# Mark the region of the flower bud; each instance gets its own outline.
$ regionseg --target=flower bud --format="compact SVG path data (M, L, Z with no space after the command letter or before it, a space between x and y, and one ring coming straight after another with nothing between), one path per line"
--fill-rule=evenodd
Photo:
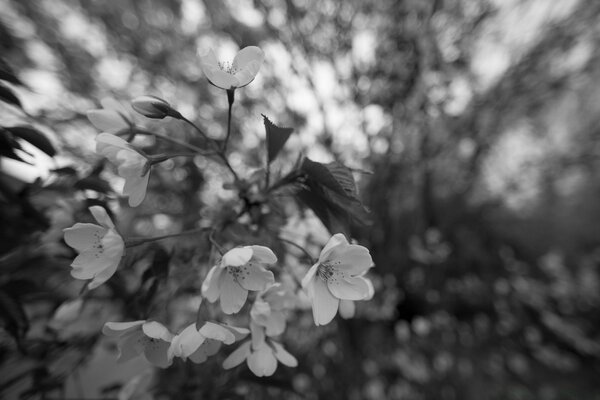
M148 118L158 119L162 119L168 116L171 116L177 118L180 114L169 105L169 103L164 100L154 96L148 95L143 95L132 100L132 106L134 110Z

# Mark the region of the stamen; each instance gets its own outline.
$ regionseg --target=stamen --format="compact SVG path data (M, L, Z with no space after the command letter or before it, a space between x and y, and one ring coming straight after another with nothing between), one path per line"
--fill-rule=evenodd
M327 264L320 264L317 269L317 276L321 278L323 281L328 282L333 276L335 272L335 270L331 265Z

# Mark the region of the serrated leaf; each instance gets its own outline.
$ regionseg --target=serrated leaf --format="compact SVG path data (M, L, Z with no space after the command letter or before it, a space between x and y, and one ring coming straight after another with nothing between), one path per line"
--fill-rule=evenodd
M0 100L13 105L22 109L22 105L19 99L10 88L0 83Z
M95 176L89 176L84 178L83 178L78 181L74 185L76 189L83 190L93 190L97 192L106 194L112 192L110 185L105 181Z
M293 128L283 128L279 127L274 124L264 115L262 115L266 131L267 147L268 163L271 163L277 156L289 138L293 131Z
M9 82L13 84L24 86L23 82L18 78L12 68L2 59L0 59L0 80L3 80Z
M329 169L324 164L310 160L309 158L305 158L302 163L301 167L301 171L305 173L311 181L317 182L333 191L338 193L342 195L346 195L344 188L336 179Z
M28 142L42 151L51 157L55 155L56 151L54 147L48 138L42 133L36 129L29 126L17 126L13 127L6 127L5 129L12 133L13 135L22 139Z
M371 223L369 213L362 204L357 195L356 185L351 170L336 161L325 165L305 158L300 168L305 174L306 179L303 188L298 192L298 196L307 206L311 208L331 233L341 232L348 233L352 226L365 226Z

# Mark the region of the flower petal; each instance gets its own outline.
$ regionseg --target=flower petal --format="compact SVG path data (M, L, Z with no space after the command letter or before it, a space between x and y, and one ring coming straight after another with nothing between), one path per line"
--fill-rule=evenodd
M269 317L263 325L266 329L266 336L277 336L281 334L285 331L286 323L286 318L285 314L281 311L273 311Z
M338 233L331 237L325 246L322 250L319 257L319 262L324 262L330 251L334 248L340 245L347 245L349 244L344 234Z
M96 136L94 140L98 143L96 147L98 152L98 147L102 148L107 145L117 147L121 149L132 150L134 151L128 142L121 138L113 134L103 132Z
M319 263L316 263L310 268L302 280L302 287L306 289L311 281L314 280L317 270L319 266Z
M244 328L236 327L225 324L221 324L223 327L231 331L235 338L235 341L238 341L242 339L247 336L250 332L248 329Z
M81 252L90 248L96 240L100 240L106 233L107 229L98 225L89 223L77 223L69 228L64 229L64 239L67 244L79 252Z
M199 364L204 362L211 356L215 355L219 350L221 346L221 342L217 340L208 339L188 358L192 361Z
M208 338L220 341L228 345L235 342L235 337L233 333L229 330L222 326L211 322L207 322L199 330L200 334Z
M181 332L173 338L169 353L179 357L186 358L192 355L204 343L206 339L196 328L194 323L189 325Z
M339 306L339 299L333 296L329 290L325 282L321 279L313 279L314 283L308 285L309 296L312 301L313 318L316 325L326 325L334 318Z
M161 368L166 368L171 365L172 361L168 356L168 350L171 343L158 339L148 339L145 344L144 349L144 354L146 359L152 364Z
M115 225L109 216L105 208L98 206L90 206L89 210L98 223L106 228L115 229Z
M224 361L222 365L224 369L228 370L242 363L250 354L250 350L251 342L247 341L241 345L228 356Z
M259 62L259 68L264 59L264 53L259 47L255 46L249 46L240 50L236 55L232 63L232 67L237 70L247 68L250 64L254 62Z
M129 128L129 124L127 122L120 113L112 110L100 109L96 109L94 110L89 110L86 114L91 123L98 129L102 131L111 132L115 133L123 129Z
M270 376L276 371L277 367L277 361L272 350L268 345L265 344L258 349L254 351L248 356L247 360L247 364L250 369L257 377Z
M124 322L106 322L102 329L102 334L113 337L116 336L121 336L128 332L130 332L137 329L147 321L144 320L136 320L138 321Z
M373 262L368 249L359 245L340 245L331 249L330 251L322 262L329 264L352 275L358 275L363 273L373 266Z
M141 331L131 331L124 335L118 346L119 350L119 354L117 360L120 363L124 363L138 356L142 353L143 349L143 342L145 341L145 337Z
M248 291L240 286L238 282L236 282L232 274L227 270L220 275L220 302L222 311L226 314L231 314L239 312L246 300L248 295Z
M252 349L257 349L264 345L265 343L265 328L257 324L253 321L251 321L250 324Z
M162 324L156 321L150 321L142 324L142 329L145 335L151 338L156 339L160 339L169 342L171 341L174 335Z
M253 245L248 247L252 248L253 253L252 257L253 261L260 263L267 264L273 264L277 262L277 258L273 251L267 247L263 246Z
M254 263L251 261L241 267L240 272L237 276L237 280L242 287L247 290L258 291L264 290L270 285L274 283L274 277L273 273Z
M137 207L142 203L145 198L149 179L149 171L145 175L135 179L127 179L122 194L129 197L128 202L131 207Z
M282 345L274 341L270 341L275 351L274 352L275 357L283 364L289 367L296 367L298 364L297 359L291 354L284 349Z
M350 300L340 300L339 305L339 313L342 318L347 319L353 318L355 314L355 306L354 301Z
M222 265L227 266L241 266L246 264L252 258L253 254L253 249L249 246L244 247L238 247L230 250L224 254L221 261Z
M366 279L362 277L344 277L340 274L336 272L327 280L327 286L333 295L338 298L344 300L364 300L369 294L370 289Z
M219 298L220 292L219 282L221 273L225 270L215 265L209 271L207 275L202 284L202 289L201 287L202 294L209 302L213 303Z

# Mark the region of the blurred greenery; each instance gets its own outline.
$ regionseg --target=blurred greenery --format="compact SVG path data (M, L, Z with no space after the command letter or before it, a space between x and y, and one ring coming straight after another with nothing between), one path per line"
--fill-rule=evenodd
M211 47L227 54L248 45L259 45L267 56L257 80L236 94L232 162L239 171L262 167L265 147L261 113L295 131L276 169L286 172L301 152L322 163L337 160L356 170L360 195L374 222L368 228L353 226L351 235L370 249L374 262L375 299L359 304L357 317L315 329L309 313L298 313L286 335L287 348L300 360L297 369L282 368L270 379L254 378L244 367L225 374L216 360L199 366L180 363L154 376L156 398L209 398L448 399L600 399L600 202L600 120L600 2L577 0L554 2L540 0L480 1L458 0L274 1L127 0L118 2L62 0L44 2L0 0L0 56L24 85L9 81L7 87L19 98L26 113L7 103L0 105L0 123L4 126L31 125L48 136L59 154L35 164L33 178L10 175L4 149L0 166L0 357L0 394L9 398L115 398L115 392L128 378L103 388L83 382L76 375L104 345L96 334L110 315L141 319L168 306L183 318L192 314L185 302L199 284L190 281L188 265L210 265L209 244L194 238L147 246L126 255L131 274L115 275L106 289L86 298L82 323L71 326L52 318L57 306L77 296L80 286L68 276L72 252L61 243L62 229L87 218L86 205L104 204L115 196L103 185L115 178L91 150L95 131L84 115L106 96L124 101L143 94L156 94L205 126L212 137L222 135L228 106L223 92L207 85L197 57ZM119 224L127 235L149 235L189 228L200 217L219 211L213 204L235 204L215 180L227 173L209 165L179 160L156 167L145 203L134 210L122 208ZM268 231L286 227L309 232L306 247L316 256L320 248L322 227L313 217L307 228L283 219L282 205L273 200L270 214L258 213L252 222L265 229L255 239L269 241ZM168 123L169 134L191 141L191 132L177 121ZM144 274L143 268L163 263L169 253L169 282L162 273ZM250 233L242 224L222 235L227 244ZM287 254L285 262L297 268L302 254Z

